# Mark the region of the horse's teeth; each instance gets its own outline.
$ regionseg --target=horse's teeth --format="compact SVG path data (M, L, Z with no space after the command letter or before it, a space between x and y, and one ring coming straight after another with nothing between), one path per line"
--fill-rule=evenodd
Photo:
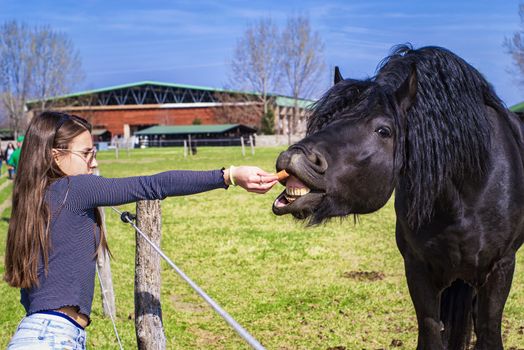
M310 189L306 187L300 188L288 187L286 188L286 192L288 195L295 196L302 196L310 192Z
M296 197L293 197L285 195L286 200L290 203L291 203L296 200Z

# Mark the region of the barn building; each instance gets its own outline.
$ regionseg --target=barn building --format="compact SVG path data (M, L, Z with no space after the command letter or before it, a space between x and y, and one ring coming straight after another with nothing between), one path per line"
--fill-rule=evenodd
M240 138L244 138L247 142L256 131L255 129L239 124L221 124L217 125L163 125L153 126L136 132L134 135L139 138L141 145L158 147L167 146L180 146L189 140L191 143L195 143L201 146L237 146L241 144Z
M93 134L101 141L106 141L116 136L127 138L144 129L160 125L193 125L242 124L255 129L259 126L263 107L258 94L249 92L228 90L196 86L146 81L135 83L87 91L55 97L46 101L49 108L79 115L89 120L94 127ZM288 115L292 115L295 105L299 117L298 130L304 132L307 109L313 101L277 95L271 95L271 106L275 114L275 131L280 134L287 134ZM42 101L32 101L27 104L30 116L38 112Z

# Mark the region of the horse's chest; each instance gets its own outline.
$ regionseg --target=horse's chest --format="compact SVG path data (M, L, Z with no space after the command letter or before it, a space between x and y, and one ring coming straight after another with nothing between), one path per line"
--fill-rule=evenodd
M478 284L483 282L491 269L493 261L493 257L490 253L485 251L482 240L477 236L463 232L450 230L437 233L421 233L404 235L397 239L401 251L407 263L412 263L421 264L427 267L433 274L440 275L443 280L453 280L458 278L466 280L473 284Z

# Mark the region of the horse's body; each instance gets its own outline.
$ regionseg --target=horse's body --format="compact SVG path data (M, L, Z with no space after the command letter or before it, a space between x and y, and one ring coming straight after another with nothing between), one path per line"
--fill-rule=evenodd
M492 167L480 181L473 181L458 188L454 185L447 186L437 200L432 218L418 230L410 229L407 218L407 190L401 179L395 199L395 207L397 215L396 234L398 247L404 257L407 281L417 314L419 326L419 347L423 349L461 349L465 338L469 337L468 324L473 319L477 338L477 349L502 349L501 330L502 313L511 285L515 263L515 253L522 244L524 237L523 217L524 173L522 168L524 149L511 138L507 138L511 131L494 111L490 110L489 116L493 126L491 143ZM443 328L443 344L438 343Z
M475 69L447 50L431 47L417 50L401 47L387 59L373 79L363 81L335 79L336 83L317 104L308 125L308 136L279 157L277 167L295 176L295 181L312 191L290 203L283 194L276 199L273 210L277 214L291 213L299 218L309 218L313 224L331 217L372 212L383 206L395 189L396 231L397 244L404 259L406 275L419 326L418 349L463 349L469 341L472 326L476 334L476 349L502 349L501 324L503 309L511 286L515 263L515 254L524 241L524 126L519 118L507 111L485 80Z

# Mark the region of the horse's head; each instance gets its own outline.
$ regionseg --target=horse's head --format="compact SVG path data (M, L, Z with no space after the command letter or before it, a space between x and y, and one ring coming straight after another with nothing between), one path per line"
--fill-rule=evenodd
M291 175L285 182L286 190L281 193L273 204L273 212L278 215L291 214L300 219L310 218L310 223L318 223L330 217L369 213L377 210L385 204L394 190L396 177L401 162L397 156L401 150L399 141L402 136L402 117L415 98L417 82L415 70L411 72L402 84L396 88L373 81L343 80L337 69L335 76L335 84L317 104L308 123L308 136L279 155L276 165L277 170L285 169Z

